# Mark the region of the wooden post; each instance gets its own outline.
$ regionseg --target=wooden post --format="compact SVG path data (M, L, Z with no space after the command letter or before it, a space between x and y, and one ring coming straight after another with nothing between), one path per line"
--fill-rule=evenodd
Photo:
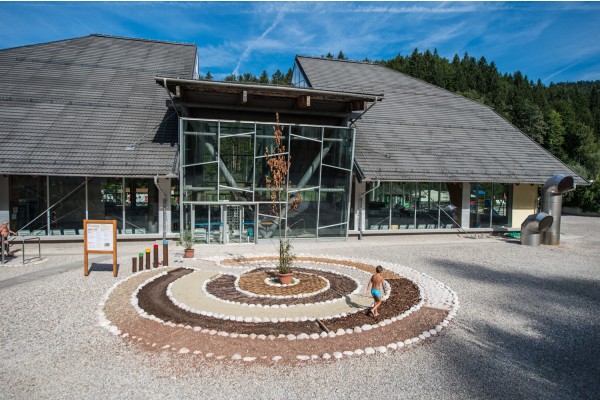
M150 263L150 250L148 247L146 250L146 269L149 270L151 268Z
M138 271L140 271L140 272L144 269L143 262L143 257L144 253L139 253L138 258Z
M167 266L169 265L168 256L168 241L164 240L163 243L163 266Z
M132 260L132 273L136 273L137 271L137 262L136 257L133 257Z
M158 244L154 244L153 249L153 268L157 268L158 266L159 261L158 248L159 247Z

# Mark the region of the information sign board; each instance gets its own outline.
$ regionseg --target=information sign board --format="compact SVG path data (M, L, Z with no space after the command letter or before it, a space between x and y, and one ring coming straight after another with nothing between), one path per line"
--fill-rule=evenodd
M117 276L118 271L117 270L117 220L83 220L84 230L84 275L89 276L88 261L88 254L113 254L113 276Z

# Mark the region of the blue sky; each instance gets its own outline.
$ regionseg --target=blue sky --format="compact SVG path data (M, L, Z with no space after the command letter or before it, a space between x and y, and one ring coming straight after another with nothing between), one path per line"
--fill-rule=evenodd
M461 57L466 52L477 58L484 56L489 61L495 61L500 72L511 72L519 70L533 80L541 79L543 83L585 80L600 80L600 2L386 2L201 2L0 2L0 49L83 36L96 33L191 43L198 45L200 72L203 76L208 70L219 80L228 74L249 72L258 75L265 69L270 75L278 68L284 72L292 66L295 54L319 56L328 52L336 54L341 50L351 59L388 59L398 54L409 55L416 46L421 51L437 48L440 55L450 58L457 52Z

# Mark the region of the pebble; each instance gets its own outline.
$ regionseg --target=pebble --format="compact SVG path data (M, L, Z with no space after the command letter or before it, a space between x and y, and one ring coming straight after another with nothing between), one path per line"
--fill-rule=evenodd
M276 362L282 359L282 357L280 356L274 356L273 358L272 356L272 361L275 361Z
M182 348L177 352L181 354L186 354L190 352L190 350L184 347Z
M255 361L256 359L256 357L243 357L243 361L248 362Z
M380 346L375 348L376 351L382 353L386 353L387 351L387 347L383 346Z
M316 333L312 333L310 336L311 339L319 339L320 337L320 335Z
M398 347L396 343L391 343L386 346L392 350L396 350Z
M310 356L304 355L299 355L296 357L298 360L305 361L310 360Z
M356 349L354 352L355 355L361 355L365 353L364 350L360 349Z
M352 351L345 351L344 350L343 355L349 356L353 356L354 354L354 352Z
M366 347L364 351L366 355L371 355L375 354L375 349L374 349L371 347Z
M331 358L331 355L328 353L324 353L321 358L325 360L327 360Z
M337 359L341 359L343 356L344 355L340 352L334 352L333 355L333 357Z
M287 339L291 341L292 340L296 340L296 336L293 334L288 334L287 337Z

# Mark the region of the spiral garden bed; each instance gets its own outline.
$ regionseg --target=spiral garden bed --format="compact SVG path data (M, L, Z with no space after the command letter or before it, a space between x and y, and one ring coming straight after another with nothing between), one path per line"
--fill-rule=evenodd
M296 280L292 285L280 286L273 277L275 257L247 257L238 259L215 258L201 261L189 261L178 268L166 267L140 272L117 283L106 295L100 306L99 314L100 324L115 334L150 351L167 351L183 355L232 362L288 362L323 361L399 350L438 334L454 316L458 307L457 295L445 285L417 271L394 264L326 257L297 257L295 264ZM384 266L388 295L380 310L380 316L376 318L365 313L373 300L364 293L369 278L378 263Z

